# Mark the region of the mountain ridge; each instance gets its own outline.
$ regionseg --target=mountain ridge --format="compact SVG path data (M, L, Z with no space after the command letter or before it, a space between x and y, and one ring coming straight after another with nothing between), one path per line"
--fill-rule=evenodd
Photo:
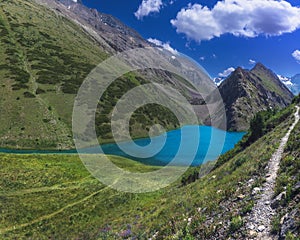
M73 2L72 0L35 0L37 3L42 4L50 8L55 11L58 11L70 20L75 22L85 29L89 34L97 39L102 46L103 43L106 47L105 51L106 50L112 53L120 52L138 47L145 47L154 46L153 44L145 40L134 30L130 28L124 24L119 20L111 15L107 14L101 13L95 9L91 9L87 7L82 4Z
M292 95L267 68L260 64L252 70L237 68L219 88L222 94L229 119L228 129L250 129L241 142L233 149L213 162L197 167L190 167L185 174L172 184L155 192L135 194L127 192L119 192L101 183L89 173L78 156L61 154L45 155L28 155L0 154L0 198L1 203L0 238L7 239L188 239L256 239L259 229L247 228L247 218L255 208L255 202L259 201L268 173L268 165L280 142L293 124L295 107L300 104L300 96L293 99L290 106ZM0 146L43 148L70 148L72 144L71 124L70 117L76 91L87 74L100 62L108 58L112 53L130 48L130 44L120 38L115 47L111 46L111 34L102 39L96 31L78 20L71 21L63 15L74 16L66 6L58 5L57 1L44 0L52 5L53 12L29 0L6 0L0 7L0 112ZM292 132L283 153L272 199L276 215L271 219L272 237L284 239L300 238L299 206L300 190L300 123ZM190 102L201 105L201 99L193 98L193 88L182 79L178 79L167 73L152 69L146 72L130 73L123 76L106 92L106 96L101 99L95 121L98 133L110 140L108 119L117 97L133 87L152 82L169 84L176 87ZM160 109L150 108L145 111L141 109L133 119L136 128L142 136L153 123L153 118L160 116L168 128L177 127L174 116ZM160 170L160 167L145 165L121 157L107 156L116 166L129 172L143 173ZM117 184L123 178L117 173L113 176ZM98 13L90 20L100 19ZM94 14L89 10L85 10L90 17Z
M250 70L246 70L240 67L236 68L218 87L219 90L224 102L227 118L227 129L238 131L243 131L248 129L250 123L250 119L258 112L270 108L281 108L286 106L291 102L293 95L289 90L279 79L273 72L260 63L258 63Z
M116 52L123 51L137 47L147 47L152 45L145 40L135 31L129 28L113 17L88 8L81 4L66 0L62 2L55 0L36 0L24 1L5 1L2 7L1 18L1 30L7 34L1 35L2 47L2 53L0 73L6 83L3 83L2 105L3 115L1 127L0 145L4 147L33 148L60 148L64 149L74 147L72 142L71 121L73 103L75 95L83 80L96 65ZM121 96L131 88L150 82L165 84L176 89L192 104L199 119L200 124L204 123L210 125L209 114L202 97L187 81L173 74L155 69L149 69L133 73L129 73L116 81L107 91L100 103L96 115L96 131L102 143L113 142L109 121L113 107L116 102L116 96ZM237 91L233 92L230 86L224 91L227 80L219 86L225 105L229 122L227 129L240 131L248 129L251 116L257 111L265 109L270 106L259 106L254 110L249 106L241 112L235 102L251 95L246 90L246 82L237 86L231 81ZM156 106L150 105L148 109L143 109L133 116L132 134L134 138L148 136L148 129L153 125L152 118L168 130L180 127L173 114L160 107L158 111L164 119L158 120L153 116L157 113ZM252 83L252 90L257 87L261 88L261 93L257 98L259 102L265 102L264 98L270 97L277 104L273 107L284 107L291 99L280 96L281 92L287 90L277 82L272 81L266 76L260 76L265 83L256 85ZM34 106L27 113L23 106ZM265 75L273 77L272 73L260 70ZM247 118L242 120L239 116L244 113ZM241 75L250 75L238 69ZM271 91L264 91L268 87L272 87ZM4 119L14 119L9 123ZM139 114L143 114L145 118L140 118ZM12 16L16 11L21 13ZM41 131L35 131L37 126Z
M72 6L64 5L58 1L47 0L27 1L18 0L16 1L5 1L0 10L1 45L0 74L2 81L0 108L3 113L0 126L0 146L5 147L28 148L65 149L74 148L71 129L73 103L76 94L85 77L101 62L118 51L152 45L143 39L135 32L111 16L97 12L77 3L64 2ZM178 90L188 101L198 104L200 96L186 80L166 72L153 69L146 71L129 73L116 80L107 90L99 104L96 115L96 130L101 142L113 142L109 121L113 107L117 100L117 96L121 96L130 89L140 85L152 82L168 85ZM172 113L160 106L148 105L133 116L131 132L134 138L148 136L148 130L153 123L151 119L164 126L169 130L179 127L178 122ZM89 20L97 25L95 28L88 24ZM72 11L81 12L83 19ZM158 111L161 119L156 118ZM41 131L34 131L37 127ZM27 111L24 109L31 106ZM139 117L143 114L144 118Z

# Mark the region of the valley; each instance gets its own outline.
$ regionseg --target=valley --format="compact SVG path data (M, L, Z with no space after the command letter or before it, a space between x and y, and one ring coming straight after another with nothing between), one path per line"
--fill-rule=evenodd
M159 12L181 3L173 1L156 6L154 10L144 6L152 1L145 0L127 20L139 28L143 27L143 36L114 16L86 6L88 1L74 0L4 0L0 5L0 239L164 239L196 240L201 239L279 239L295 240L300 238L300 116L299 73L292 78L277 74L267 66L278 67L276 53L267 49L285 40L272 32L266 33L266 40L262 40L258 31L246 25L242 30L224 33L219 32L197 39L196 46L189 33L204 34L192 22L204 11L211 16L209 23L219 14L212 14L215 8L232 3L228 1L221 1L213 8L198 4L182 8L175 19L168 19L168 24L172 24L174 34L162 33L163 22L158 24ZM202 49L193 60L171 47L171 43L152 38L144 39L149 25L146 11L156 21L155 32L170 37L176 34L184 34L184 48L191 52ZM111 74L101 72L99 66L115 56L123 55L137 67L118 77L104 89ZM265 65L241 54L248 51L244 45L235 46L229 42L242 36L248 45L256 37L268 44L259 56L271 55L272 59ZM228 61L229 68L213 80L200 64L220 65L220 61ZM126 104L118 105L126 100L123 96L137 89L143 89ZM107 67L113 72L129 68L117 62ZM199 12L186 24L180 25L181 18L187 18L195 9ZM103 93L93 104L91 99L98 86ZM285 56L280 61L281 68L292 69ZM149 102L129 113L125 111L143 102L146 98ZM128 128L117 114L123 111L128 119ZM299 65L300 50L293 50L292 56ZM90 144L87 148L75 149L79 141ZM90 80L82 95L78 95L85 80ZM161 68L144 67L155 60ZM152 57L142 55L150 49L156 49ZM273 4L287 3L270 0L263 11ZM115 132L112 123L115 117L120 124ZM230 11L233 15L237 5L242 8L242 3L238 1ZM178 119L177 111L181 106L184 117ZM237 61L236 49L240 49L242 61ZM286 12L282 11L273 18L278 20ZM177 70L173 72L164 67L169 64ZM211 27L208 32L221 29L215 20L216 29ZM230 59L236 61L237 66L230 68ZM226 46L216 54L218 44ZM186 33L182 26L195 29ZM209 41L213 42L215 49L210 49ZM130 139L123 137L127 130ZM133 184L138 185L138 190L134 190ZM138 55L143 61L137 63ZM157 88L146 88L149 84ZM91 157L87 162L83 157Z
M2 214L0 231L2 238L66 238L114 238L121 239L131 237L141 238L156 235L158 239L178 238L192 236L209 239L215 236L244 236L248 234L247 230L243 230L244 219L251 211L256 196L251 194L254 188L259 187L264 183L268 161L279 146L280 139L284 136L294 119L288 116L288 118L259 140L218 167L206 176L193 182L183 185L180 179L169 187L152 193L136 194L118 192L103 185L90 175L76 156L54 155L9 155L1 154L1 190ZM142 165L139 163L118 157L111 157L112 161L120 167L133 172L153 171L158 167ZM182 178L182 180L200 169L193 167ZM288 158L292 157L287 147L283 154ZM235 219L240 219L240 225L235 225ZM291 133L299 130L299 123ZM291 196L290 201L296 196L294 191ZM291 110L296 108L291 105ZM222 218L222 224L218 223ZM280 168L281 174L284 169Z

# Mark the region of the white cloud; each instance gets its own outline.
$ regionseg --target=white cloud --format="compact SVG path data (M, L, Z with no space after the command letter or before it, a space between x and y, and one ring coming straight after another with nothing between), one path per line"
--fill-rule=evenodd
M177 53L178 55L178 51L176 49L172 48L168 42L166 43L163 42L157 39L149 38L150 39L146 39L150 42L158 46L162 47L167 50L171 52L171 53L176 55Z
M229 67L229 68L225 70L221 73L218 74L219 77L226 77L230 75L234 70L235 72L235 68L231 67Z
M143 0L141 4L140 3L138 10L133 14L138 18L136 19L141 19L146 16L147 16L151 13L155 12L159 12L162 6L163 5L162 0Z
M200 59L202 61L206 60L205 59L205 56L201 56Z
M253 65L257 62L255 60L251 59L249 59L249 64L251 65Z
M292 54L292 55L300 65L300 50L295 50Z
M209 40L215 37L219 37L224 34L229 33L236 36L255 37L259 35L274 36L292 32L300 28L300 8L293 6L288 2L283 0L279 1L273 0L224 0L218 2L212 9L198 4L190 5L186 8L181 9L177 14L176 19L172 19L171 23L176 29L177 33L184 33L188 38L196 41Z

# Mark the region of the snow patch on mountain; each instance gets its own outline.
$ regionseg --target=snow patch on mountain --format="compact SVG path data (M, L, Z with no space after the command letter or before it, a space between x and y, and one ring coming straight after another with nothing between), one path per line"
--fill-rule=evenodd
M277 75L280 80L287 86L292 86L293 84L291 80L291 78L280 75Z
M296 75L292 77L286 77L281 75L277 75L280 80L289 88L291 92L293 92L294 95L296 95L300 93L300 85L297 80L298 78L296 77L300 75L299 74L297 75Z

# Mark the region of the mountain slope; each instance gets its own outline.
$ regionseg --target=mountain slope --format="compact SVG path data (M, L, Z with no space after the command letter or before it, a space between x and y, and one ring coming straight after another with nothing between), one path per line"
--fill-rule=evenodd
M293 94L298 95L300 92L300 74L296 74L295 76L291 77L286 77L279 75L278 76L281 81L288 87Z
M154 46L152 44L142 38L137 32L132 29L128 27L116 18L110 15L98 12L96 9L89 9L79 2L75 2L71 0L36 0L36 2L44 5L51 9L57 13L60 14L79 25L89 34L103 47L110 53L114 53L139 47L145 47Z
M6 1L1 4L0 9L1 46L0 53L1 98L0 103L1 112L0 137L1 146L28 147L38 148L43 147L59 147L63 148L72 146L71 127L71 115L74 95L65 94L74 90L90 70L106 57L106 53L95 45L95 41L82 31L80 27L60 16L30 1Z
M297 74L291 78L292 88L293 93L296 95L300 93L300 74Z
M292 133L288 141L286 148L284 149L283 158L281 161L277 180L276 181L275 193L273 197L272 205L276 211L276 215L272 219L272 231L276 234L278 234L280 239L288 238L297 237L299 238L300 228L300 221L299 217L300 215L299 211L300 207L300 173L299 169L300 163L300 123L298 123ZM300 103L300 95L293 101L299 105Z
M129 28L113 17L87 8L81 4L70 1L19 0L13 1L8 0L0 4L0 27L1 31L0 40L0 71L1 85L0 108L2 116L0 120L0 146L4 147L25 148L57 148L62 149L74 147L72 138L71 125L74 98L82 82L94 67L114 53L133 48L151 46L151 44L144 40L133 30ZM166 84L177 89L191 102L198 97L190 83L176 76L163 71L150 70L146 72L139 72L129 73L116 80L106 92L98 107L96 118L96 129L101 142L109 142L113 140L110 130L110 119L112 110L119 97L134 87L151 82ZM160 106L149 105L139 110L132 118L131 133L133 137L143 137L148 136L148 128L157 122L170 130L179 127L178 122L170 111ZM158 113L162 117L159 119L152 117ZM143 118L138 117L142 114Z
M267 173L266 167L272 154L277 150L280 140L286 133L294 120L292 116L296 105L292 105L288 109L273 116L274 121L281 118L281 122L274 124L275 128L254 143L237 154L206 176L188 184L183 185L181 180L166 188L152 193L134 194L118 192L106 187L90 176L80 161L76 156L53 155L45 156L0 155L0 184L1 188L0 195L2 210L0 237L5 239L26 238L39 239L43 238L66 239L121 239L135 238L142 239L146 238L159 239L245 239L250 237L249 230L245 228L245 220L251 211L255 200L259 198L259 193L256 188L261 188ZM288 204L296 209L299 200L294 193L300 189L295 187L298 179L299 167L296 160L299 152L297 144L294 140L298 137L299 123L291 135L280 170L282 176L278 180L278 193L282 190L287 179L293 190ZM112 161L120 167L135 172L156 170L156 167L144 166L129 160L113 157ZM285 218L282 227L295 237L299 237L299 228L288 227L288 219L295 219L296 215L291 211ZM192 167L182 179L188 179L189 175L194 175L198 169ZM283 205L282 214L290 210ZM290 115L285 116L285 112L290 112Z
M254 114L262 110L265 110L269 108L281 108L286 106L291 102L293 95L283 83L278 78L273 72L261 64L259 62L253 69L249 71L238 67L226 80L221 83L219 90L224 101L227 118L227 128L231 130L243 131L248 129L250 121Z
M294 123L290 127L288 131L285 136L281 139L280 144L276 152L274 153L269 161L267 168L266 180L262 187L261 192L260 199L257 199L250 215L247 218L246 223L247 228L258 232L258 239L271 239L271 220L274 215L276 215L275 204L276 198L271 205L273 199L275 187L275 182L278 175L279 165L283 157L283 153L291 134L295 127L299 122L299 108L300 107L296 106L296 111L294 115ZM255 234L253 231L253 235Z

